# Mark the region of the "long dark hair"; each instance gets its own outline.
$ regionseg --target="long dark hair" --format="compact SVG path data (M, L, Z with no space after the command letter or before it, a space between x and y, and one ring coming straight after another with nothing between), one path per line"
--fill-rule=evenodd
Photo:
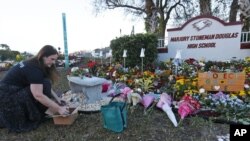
M43 70L43 71L47 78L51 79L52 83L54 83L57 79L58 81L59 74L57 70L56 71L56 67L54 63L51 67L47 67L44 65L43 58L43 57L47 57L53 55L58 54L57 49L50 45L46 45L42 47L39 52L35 56L28 60L26 61L30 63L31 63L31 64L36 66Z

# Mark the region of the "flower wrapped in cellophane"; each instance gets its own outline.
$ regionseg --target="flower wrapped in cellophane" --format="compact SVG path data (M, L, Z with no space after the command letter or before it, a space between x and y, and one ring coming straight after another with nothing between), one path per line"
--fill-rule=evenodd
M171 121L174 125L176 128L177 126L177 121L175 116L172 110L171 103L172 105L172 100L171 96L166 93L162 93L160 97L160 99L157 104L157 107L163 110L167 115Z
M178 104L178 112L181 118L181 120L182 120L189 115L194 113L196 112L200 109L201 105L200 105L199 101L198 101L191 96L187 95L183 96L181 100Z

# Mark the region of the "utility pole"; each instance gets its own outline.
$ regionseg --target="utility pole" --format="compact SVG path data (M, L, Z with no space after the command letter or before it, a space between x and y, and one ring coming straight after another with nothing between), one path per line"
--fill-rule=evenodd
M68 68L69 66L69 59L68 52L67 37L66 22L66 14L64 13L62 13L63 27L64 42L64 49L65 63L65 68Z

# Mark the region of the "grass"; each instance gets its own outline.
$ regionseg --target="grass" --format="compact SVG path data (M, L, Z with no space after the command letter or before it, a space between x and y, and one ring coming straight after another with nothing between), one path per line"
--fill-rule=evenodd
M181 141L213 141L217 140L217 135L224 135L229 134L229 125L227 124L215 123L209 120L206 120L200 117L188 117L184 120L182 124L175 128L164 112L156 108L154 108L150 114L146 115L143 114L143 106L137 106L133 112L129 110L128 113L128 127L121 133L115 133L103 128L101 113L80 113L78 117L75 122L71 125L67 126L58 125L54 125L53 120L49 119L42 124L35 130L30 132L22 133L8 133L8 129L0 129L0 141L6 141L4 140L13 141L112 141L116 140L123 141ZM61 69L61 79L58 84L54 86L55 91L59 93L69 90L68 83L66 77L66 70ZM177 112L176 114L177 120L179 121Z

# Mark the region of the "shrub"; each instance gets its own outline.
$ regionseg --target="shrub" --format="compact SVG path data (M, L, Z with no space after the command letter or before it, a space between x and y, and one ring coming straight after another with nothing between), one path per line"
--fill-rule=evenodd
M123 63L123 59L122 54L123 56L123 50L126 49L127 51L126 63L126 67L130 67L141 66L141 61L140 54L141 48L145 48L145 56L143 61L144 66L150 65L151 64L155 62L157 58L157 38L155 35L151 34L135 34L137 35L128 36L128 35L117 38L111 41L110 48L112 49L112 53L114 60L114 61L118 62Z

